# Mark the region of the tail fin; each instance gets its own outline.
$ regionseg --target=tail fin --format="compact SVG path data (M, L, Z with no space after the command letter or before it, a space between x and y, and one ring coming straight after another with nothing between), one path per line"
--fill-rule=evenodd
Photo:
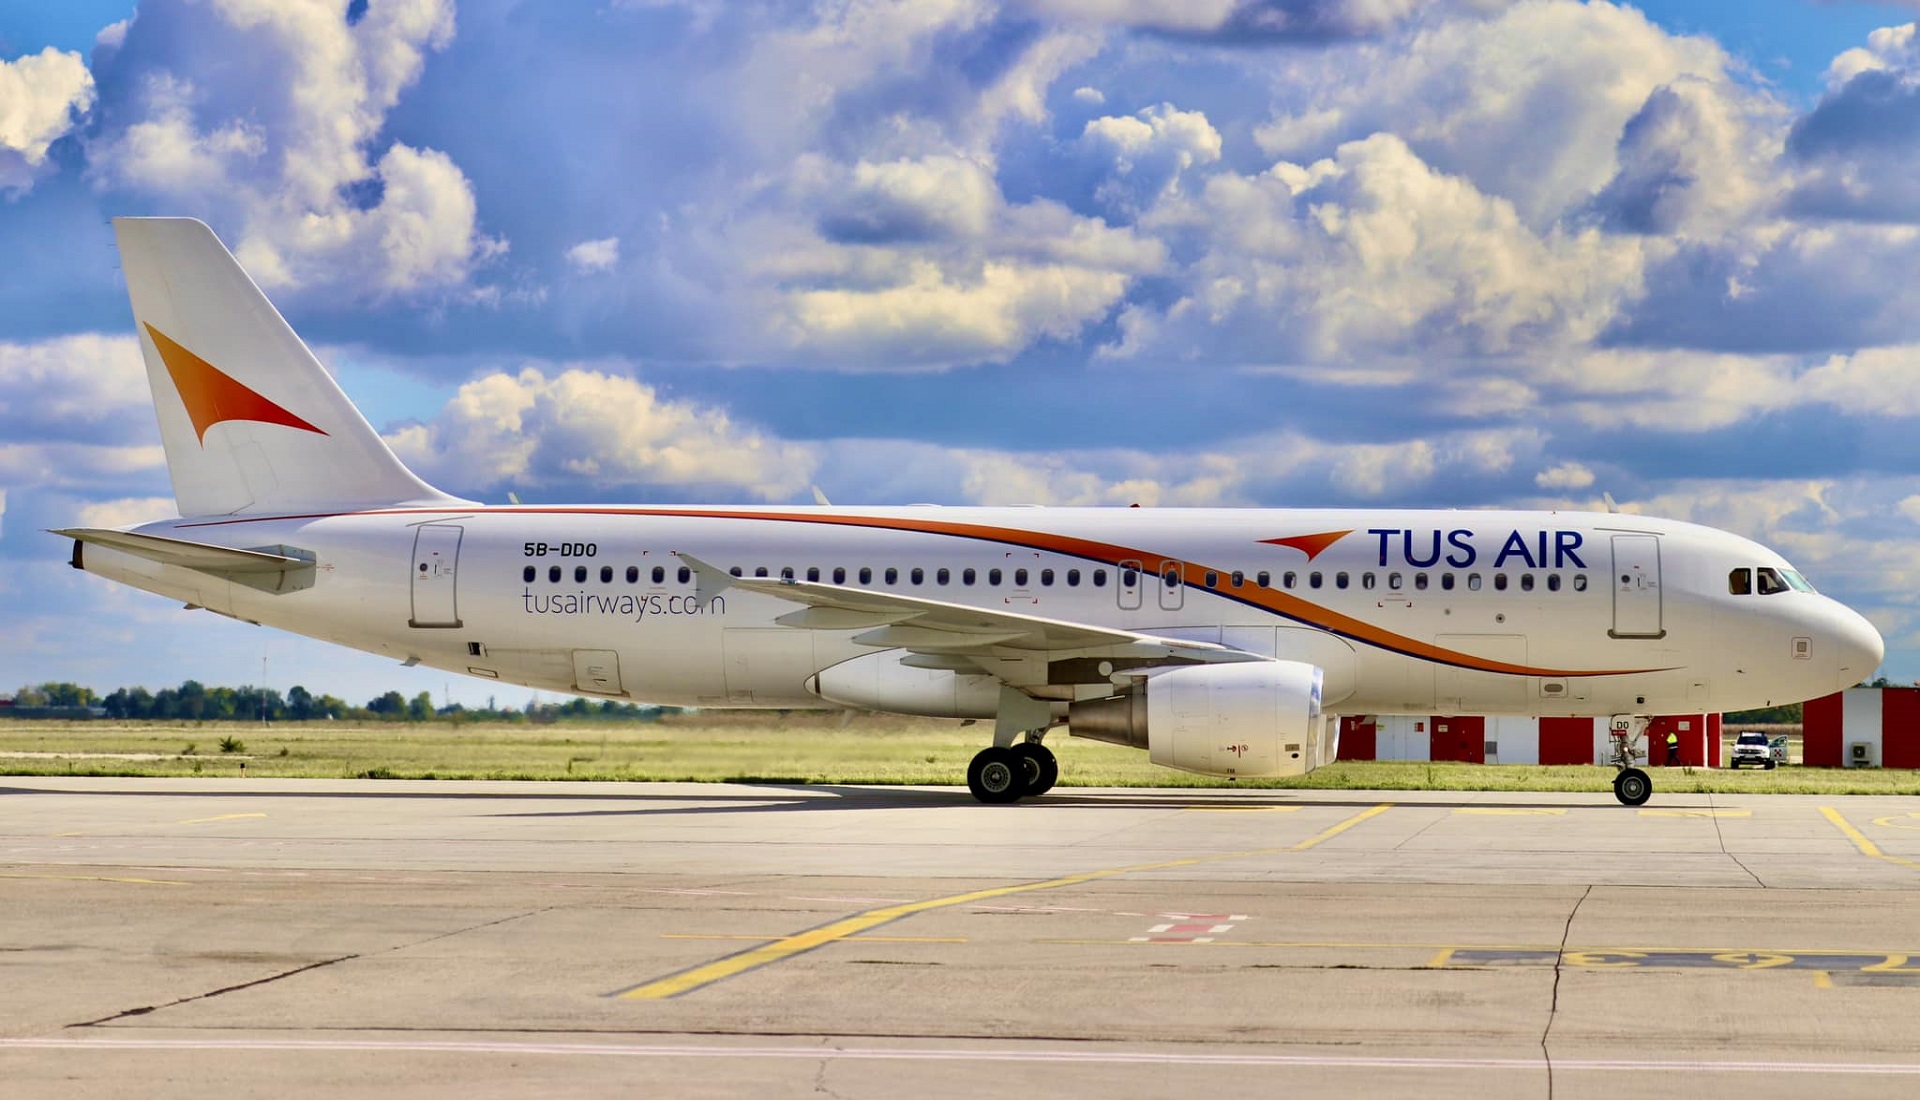
M186 218L116 218L114 227L178 506L182 516L330 511L409 503L456 503L415 476L398 460L206 224Z

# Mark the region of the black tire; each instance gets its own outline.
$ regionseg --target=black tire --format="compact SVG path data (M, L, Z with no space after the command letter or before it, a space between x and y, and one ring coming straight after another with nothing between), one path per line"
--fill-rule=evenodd
M1652 792L1652 783L1646 773L1636 768L1628 768L1620 771L1614 779L1613 788L1617 799L1622 803L1629 806L1641 806L1649 800Z
M1026 797L1038 796L1050 790L1057 781L1059 773L1058 761L1054 754L1042 744L1027 742L1012 747L1011 751L1022 766L1022 794Z
M1777 764L1773 761L1769 760L1765 762L1764 766L1766 770L1773 770Z
M971 761L968 770L968 787L978 801L989 804L1005 804L1018 800L1024 792L1023 765L1011 749L990 747L980 751Z

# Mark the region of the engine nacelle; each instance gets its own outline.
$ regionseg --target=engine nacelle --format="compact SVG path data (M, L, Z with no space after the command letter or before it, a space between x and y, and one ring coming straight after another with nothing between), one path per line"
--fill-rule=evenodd
M1238 777L1298 776L1332 760L1336 750L1321 711L1322 670L1312 665L1287 660L1181 667L1150 674L1142 688L1127 696L1073 703L1068 710L1069 732L1076 736L1147 749L1154 764L1207 775Z
M961 674L945 670L924 669L901 665L900 652L891 650L866 654L827 668L809 679L806 686L814 695L843 706L931 717L984 719L996 716L1000 697L1000 681L993 676Z

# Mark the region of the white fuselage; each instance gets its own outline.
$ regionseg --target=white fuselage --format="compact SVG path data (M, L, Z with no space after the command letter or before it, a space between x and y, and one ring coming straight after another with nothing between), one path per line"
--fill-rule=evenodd
M793 577L1227 646L1310 663L1325 671L1325 708L1343 713L1603 715L1711 712L1797 701L1845 688L1872 673L1881 653L1878 634L1852 610L1808 590L1734 594L1732 571L1789 568L1779 555L1749 540L1696 525L1617 514L1479 511L995 508L680 508L586 506L379 510L298 518L248 517L166 521L134 531L236 548L293 547L316 561L310 586L276 592L90 545L85 569L237 618L437 668L537 687L688 706L835 706L809 689L814 674L876 651L853 640L857 632L778 625L794 604L740 588L703 596L680 553L750 577ZM955 702L953 716L981 717L982 703Z

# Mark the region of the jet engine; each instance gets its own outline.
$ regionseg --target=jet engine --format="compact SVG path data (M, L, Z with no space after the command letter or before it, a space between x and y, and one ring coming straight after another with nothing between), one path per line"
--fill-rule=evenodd
M1148 674L1132 693L1112 698L1073 702L1067 712L1071 735L1148 750L1154 764L1213 776L1258 777L1301 775L1333 759L1336 749L1321 712L1322 671L1316 666L1294 661L1262 661L1173 668Z

